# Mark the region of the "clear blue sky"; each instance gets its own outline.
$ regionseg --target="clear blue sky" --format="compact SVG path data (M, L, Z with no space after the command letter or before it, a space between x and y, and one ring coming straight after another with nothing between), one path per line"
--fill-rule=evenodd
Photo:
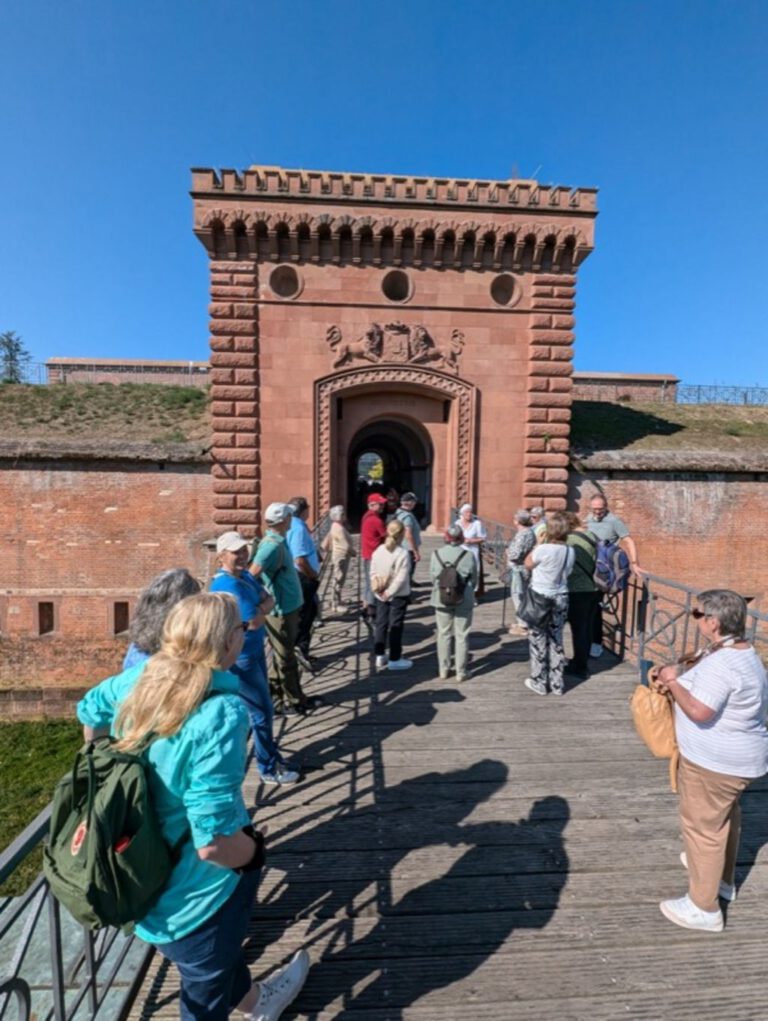
M253 162L291 166L473 177L537 176L543 182L600 188L596 249L579 273L576 368L675 373L690 382L767 383L764 268L768 239L768 2L764 0L552 0L544 5L502 0L472 3L455 0L294 0L290 3L218 0L6 0L0 28L0 203L0 330L16 329L34 356L207 358L207 257L191 231L190 166L245 167Z

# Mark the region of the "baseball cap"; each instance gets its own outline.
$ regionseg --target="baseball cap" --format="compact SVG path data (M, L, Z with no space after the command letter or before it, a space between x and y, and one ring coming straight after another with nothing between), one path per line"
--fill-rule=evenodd
M368 505L373 504L384 504L387 502L385 497L378 493L372 493L367 497L366 501Z
M412 492L407 492L401 495L400 501L401 503L410 502L417 502L417 496Z
M244 547L248 546L248 541L236 531L228 531L217 538L216 549L217 555L226 552L236 552Z
M268 524L279 524L285 521L293 512L291 505L280 502L274 502L269 505L264 514L265 520Z

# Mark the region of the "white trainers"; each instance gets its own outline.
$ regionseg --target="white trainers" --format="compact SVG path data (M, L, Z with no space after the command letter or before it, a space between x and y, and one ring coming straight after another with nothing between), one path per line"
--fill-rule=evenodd
M687 894L681 898L662 901L659 906L662 913L669 920L675 924L688 929L713 932L721 932L724 927L723 913L720 909L714 912L707 912L700 909L694 904Z
M261 775L262 782L266 784L276 784L280 785L297 783L301 774L297 771L293 770L282 764L278 763L273 771Z
M389 661L388 666L389 670L397 671L410 669L413 665L413 662L407 659L401 657L400 659L393 661Z
M528 677L529 678L525 678L524 683L527 688L535 694L543 696L547 694L547 690L539 686L534 682L532 678Z
M604 650L602 645L592 643L590 647L589 658L598 658L602 655Z
M375 666L376 670L383 670L387 668L388 662L388 657L385 655L376 656L375 662Z
M248 1021L278 1021L283 1012L298 995L304 985L310 965L310 959L305 949L300 949L287 965L271 974L267 979L261 981L259 998L252 1012L247 1015Z
M736 887L721 880L719 884L719 897L728 902L732 902L736 900L737 892ZM687 856L685 851L680 852L680 860L686 870L688 867Z

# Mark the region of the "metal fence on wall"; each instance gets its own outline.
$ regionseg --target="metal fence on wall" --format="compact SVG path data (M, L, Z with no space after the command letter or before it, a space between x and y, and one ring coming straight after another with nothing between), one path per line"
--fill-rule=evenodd
M768 387L750 386L730 386L677 384L677 403L690 404L719 404L768 406Z

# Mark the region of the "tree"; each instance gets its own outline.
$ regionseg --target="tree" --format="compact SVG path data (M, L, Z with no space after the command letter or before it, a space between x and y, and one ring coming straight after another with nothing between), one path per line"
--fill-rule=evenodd
M25 379L32 359L30 354L25 347L20 337L13 331L6 331L0 335L0 381L7 383L22 383Z

